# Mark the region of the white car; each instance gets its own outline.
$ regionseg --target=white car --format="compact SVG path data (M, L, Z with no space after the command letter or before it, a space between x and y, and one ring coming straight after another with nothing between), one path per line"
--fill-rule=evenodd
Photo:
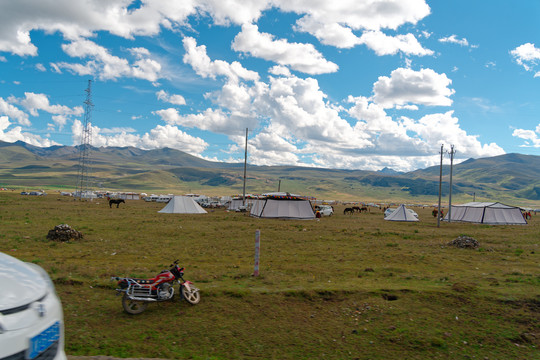
M315 212L319 212L322 216L332 216L334 212L332 207L329 205L316 205L315 208Z
M64 349L64 327L62 306L50 278L42 268L32 263L26 263L8 255L0 252L0 359L37 359L66 360Z

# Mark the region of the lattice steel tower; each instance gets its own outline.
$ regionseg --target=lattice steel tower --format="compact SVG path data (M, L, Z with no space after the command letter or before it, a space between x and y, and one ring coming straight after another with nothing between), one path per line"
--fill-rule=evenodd
M85 110L84 119L81 137L81 141L79 147L79 156L78 173L76 194L80 201L84 197L89 197L89 180L90 174L89 165L89 155L91 144L91 111L93 107L91 90L92 80L88 80L88 86L86 90Z

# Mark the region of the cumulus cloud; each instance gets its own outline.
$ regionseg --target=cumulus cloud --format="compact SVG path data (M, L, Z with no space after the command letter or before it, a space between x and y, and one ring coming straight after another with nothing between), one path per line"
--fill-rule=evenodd
M357 41L353 31L366 30L396 29L405 24L415 24L430 13L430 9L424 0L344 0L339 2L296 0L255 0L247 2L239 0L202 0L164 1L150 0L142 2L137 9L128 9L132 2L123 0L99 1L67 0L42 0L37 3L32 0L7 1L3 6L0 16L0 50L23 56L27 55L36 56L39 49L31 42L31 30L42 30L50 33L59 32L68 40L92 37L98 30L129 39L139 36L154 36L160 32L161 28L176 29L182 26L189 26L188 18L194 14L209 15L216 25L227 26L232 23L240 25L251 24L257 21L264 11L273 7L285 12L292 12L301 16L297 24L297 30L312 34L325 44L340 47L352 47Z
M540 49L535 47L535 45L531 43L526 43L514 49L510 52L513 57L518 64L524 67L525 70L530 71L534 71L534 69L540 60ZM534 77L540 77L540 71L535 73Z
M30 122L27 114L15 106L11 104L4 99L0 97L0 115L4 115L11 118L16 119L19 124L25 126L30 126L32 122Z
M158 34L161 30L161 26L169 28L185 24L187 18L197 12L196 2L191 0L181 1L159 1L151 0L143 2L139 8L132 10L127 10L132 1L119 0L101 1L68 0L42 0L38 2L31 0L20 0L3 2L0 17L0 51L5 51L22 56L28 55L33 56L37 55L38 49L31 41L30 32L34 30L42 30L49 33L60 32L66 39L73 40L92 36L96 31L105 31L126 38L132 38L137 35L150 36Z
M209 146L203 139L192 136L171 125L159 125L142 135L129 133L129 129L116 129L121 132L111 135L106 135L113 133L109 130L103 131L101 128L91 125L92 135L92 145L97 147L104 146L113 146L122 147L131 146L147 150L161 148L166 144L167 147L173 148L194 155L199 155ZM72 127L72 136L74 145L80 144L81 135L83 126L79 120L74 120Z
M424 49L413 34L390 36L386 35L380 31L367 31L359 38L359 43L364 44L374 51L378 55L393 55L399 52L401 52L407 55L414 55L418 56L433 55L433 51L428 49Z
M525 143L520 146L525 147L529 147L540 148L540 124L534 129L536 130L515 129L512 134L512 136L525 140Z
M224 76L231 81L238 81L239 79L250 80L258 80L259 76L256 72L245 69L240 63L236 61L229 63L222 60L218 60L212 61L207 54L206 50L206 46L202 45L198 46L195 39L191 37L187 37L183 39L183 43L186 53L183 58L184 63L191 65L197 74L203 77L215 79L218 76Z
M413 131L425 142L433 146L438 143L453 144L460 153L460 157L483 157L500 155L505 153L501 147L494 143L481 145L477 135L468 135L465 130L461 129L458 119L453 116L453 111L449 111L441 114L433 114L427 115L416 121L409 119L405 119L404 125L408 131Z
M31 92L25 92L25 97L20 99L10 98L10 100L19 104L26 108L32 116L38 116L38 109L46 112L52 114L67 116L78 116L84 113L83 107L79 106L72 108L62 105L50 105L49 99L47 95L42 93L38 94Z
M259 32L257 25L249 24L243 26L241 31L235 38L232 44L233 50L249 54L249 55L278 63L279 65L288 66L295 70L303 72L312 75L336 72L339 68L336 64L326 60L315 48L312 44L294 43L290 43L284 39L275 39L272 34Z
M373 98L376 103L380 104L386 108L389 108L401 105L414 104L430 106L450 106L452 103L450 96L454 94L455 90L448 88L452 81L444 74L439 74L431 69L423 69L419 71L403 68L398 68L392 72L390 77L383 76L379 77L373 88L374 95Z
M470 47L468 46L474 47L478 47L475 45L469 45L469 43L467 39L465 38L460 39L457 37L458 36L454 34L449 36L441 38L437 41L444 43L451 43L466 47Z
M156 95L159 100L170 103L176 105L184 105L187 103L182 95L175 95L177 94L169 95L165 90L161 90L157 92L156 91Z
M9 116L0 116L0 140L3 141L13 143L11 142L22 141L35 146L43 147L47 147L60 144L50 140L28 132L24 132L21 126L11 126L12 124L9 120Z
M64 52L70 56L83 59L90 58L85 64L61 62L54 63L55 69L59 71L66 69L79 75L92 75L101 80L115 80L120 77L132 77L152 81L156 81L160 76L161 64L155 60L148 58L149 54L148 50L141 48L130 49L137 60L132 64L126 59L111 55L108 50L92 41L83 39L79 39L66 44L61 45Z
M283 10L305 15L296 22L298 30L307 32L318 38L321 42L338 47L351 47L356 43L352 30L370 30L377 31L383 29L390 29L394 30L407 23L414 24L430 14L430 9L424 0L379 0L369 1L347 0L336 2L323 1L314 3L306 0L280 0L277 5Z
M191 128L198 128L202 130L212 131L218 133L231 134L238 133L238 129L242 127L235 127L230 123L229 118L222 110L206 109L203 113L194 114L180 115L177 109L172 108L160 110L153 112L169 125L178 125Z

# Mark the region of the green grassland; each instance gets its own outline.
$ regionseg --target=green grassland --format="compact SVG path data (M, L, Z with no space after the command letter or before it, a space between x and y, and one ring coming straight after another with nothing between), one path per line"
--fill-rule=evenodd
M52 277L63 303L66 328L66 351L68 355L97 355L181 359L538 359L540 342L540 219L535 217L525 226L496 226L442 222L439 229L430 208L415 208L422 220L417 223L384 222L381 211L374 208L368 213L343 216L343 206L336 206L336 215L315 221L257 220L245 214L216 210L203 215L157 214L163 204L132 201L111 209L104 201L82 202L54 195L27 197L3 190L0 194L0 251L44 267ZM120 297L116 297L111 276L152 277L177 258L186 269L184 275L201 289L202 299L196 307L179 300L150 305L142 315L131 316L123 312ZM45 240L48 231L63 222L84 233L84 240L64 243ZM463 233L481 242L478 250L451 248L447 243ZM261 233L260 277L253 277L254 239L257 228Z

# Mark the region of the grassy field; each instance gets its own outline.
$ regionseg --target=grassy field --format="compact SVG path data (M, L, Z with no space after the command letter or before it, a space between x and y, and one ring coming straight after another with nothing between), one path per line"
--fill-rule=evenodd
M0 251L44 267L53 279L63 303L66 326L66 351L68 355L99 355L182 359L540 359L540 218L535 217L525 226L494 226L443 222L438 229L430 208L415 208L422 220L418 223L385 222L380 210L349 216L342 215L343 207L336 206L336 215L316 221L257 220L244 214L217 210L204 215L157 214L164 204L131 201L112 209L103 201L83 202L55 195L40 197L0 192ZM186 268L185 277L201 288L202 302L194 307L178 300L150 305L142 315L131 316L124 313L110 276L152 277L178 257ZM84 240L62 243L46 240L47 232L63 222L84 233ZM451 248L447 243L463 233L480 241L480 250ZM260 277L253 277L254 238L256 229L261 230L261 254Z

